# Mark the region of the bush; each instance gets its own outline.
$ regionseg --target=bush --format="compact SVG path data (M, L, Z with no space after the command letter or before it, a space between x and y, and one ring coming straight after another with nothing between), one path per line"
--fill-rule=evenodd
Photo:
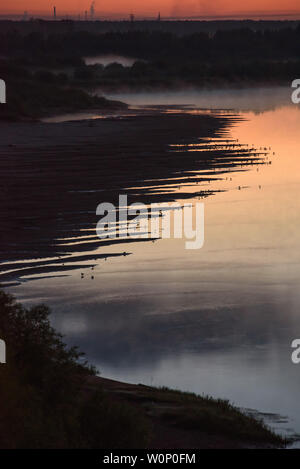
M51 327L49 320L50 310L42 304L28 309L17 303L12 296L0 291L0 337L5 340L7 349L7 364L0 366L0 448L100 448L109 447L136 448L145 446L149 433L148 424L132 406L117 404L106 394L98 391L86 392L84 385L88 376L95 374L95 370L87 364L76 348L69 348L63 343L62 336Z

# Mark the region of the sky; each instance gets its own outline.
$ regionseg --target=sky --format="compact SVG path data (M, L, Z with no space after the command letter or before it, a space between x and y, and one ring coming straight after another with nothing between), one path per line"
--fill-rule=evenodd
M157 16L158 12L163 16L169 17L176 16L186 17L193 16L224 16L253 17L257 16L266 17L269 15L278 15L283 17L289 14L300 17L300 4L299 0L245 0L242 2L238 0L133 0L95 0L95 11L97 17L104 16L127 15L132 12L139 16ZM9 2L1 1L0 10L0 14L7 14L11 13L22 14L25 10L32 14L48 14L52 11L53 5L56 5L58 15L73 14L77 14L89 10L92 0L10 0Z

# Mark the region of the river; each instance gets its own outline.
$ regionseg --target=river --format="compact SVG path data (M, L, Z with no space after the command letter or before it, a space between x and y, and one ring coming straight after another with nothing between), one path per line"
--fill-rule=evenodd
M129 382L171 387L228 399L240 408L260 410L272 427L286 434L300 431L300 416L298 398L300 383L300 367L291 362L291 341L300 337L300 292L299 288L300 266L299 236L300 230L300 142L299 138L300 108L290 102L291 89L285 88L253 89L244 90L212 90L204 92L189 91L173 93L120 93L107 96L128 103L132 106L189 105L183 112L194 112L195 108L208 112L232 110L243 118L230 129L230 138L268 152L267 165L257 165L222 176L210 184L217 193L205 200L205 241L202 250L185 250L183 240L165 239L152 243L134 243L130 246L131 256L113 258L96 266L92 278L86 275L83 280L76 271L62 277L37 279L9 289L23 302L44 301L53 309L52 322L57 329L66 335L68 343L78 345L98 368L103 376ZM180 202L180 190L195 192L194 184L183 182L176 197Z

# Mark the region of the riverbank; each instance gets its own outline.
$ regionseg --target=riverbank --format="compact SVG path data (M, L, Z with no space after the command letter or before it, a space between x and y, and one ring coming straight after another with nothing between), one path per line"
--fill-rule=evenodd
M49 318L51 311L44 304L26 308L0 289L0 338L6 342L6 363L0 366L0 400L6 404L1 411L0 434L0 448L79 448L94 449L117 448L162 448L166 449L189 448L222 448L285 447L286 441L266 427L262 421L246 415L225 401L167 389L157 389L147 386L126 384L96 376L96 370L86 362L77 348L65 346L61 335L50 326Z
M284 447L287 442L264 424L258 412L256 418L248 416L232 405L228 401L165 388L156 388L139 384L137 385L120 382L97 376L88 378L84 389L87 394L100 389L116 403L120 404L125 403L141 414L149 426L149 441L146 448L155 449L235 449L258 448L277 448Z
M102 96L95 96L75 86L63 86L58 83L53 83L43 82L29 78L18 81L18 75L8 80L6 103L1 105L0 110L0 121L2 126L6 122L24 122L39 121L41 118L58 114L62 114L86 111L90 111L102 113L107 112L114 112L127 109L128 107L125 103L107 99Z

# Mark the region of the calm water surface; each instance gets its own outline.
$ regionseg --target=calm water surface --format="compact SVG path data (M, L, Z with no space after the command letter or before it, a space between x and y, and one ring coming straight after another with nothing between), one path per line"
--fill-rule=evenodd
M25 302L43 301L53 308L52 320L55 327L64 333L69 343L79 345L104 376L130 382L168 386L229 399L238 406L265 412L267 421L281 431L300 431L299 393L300 381L300 367L291 363L291 341L300 337L300 257L299 244L300 222L300 108L290 103L290 89L269 89L228 92L184 93L169 95L113 95L134 105L191 104L204 108L235 109L245 118L230 130L230 137L259 148L268 148L270 163L226 175L210 184L208 188L222 191L205 200L205 245L198 251L186 251L182 240L160 240L155 243L136 243L130 246L131 257L110 259L99 264L93 272L94 280L88 274L82 279L78 270L53 279L43 278L9 289ZM194 192L200 188L186 182L184 190ZM269 413L280 414L288 419L275 419ZM178 201L183 186L178 189Z

